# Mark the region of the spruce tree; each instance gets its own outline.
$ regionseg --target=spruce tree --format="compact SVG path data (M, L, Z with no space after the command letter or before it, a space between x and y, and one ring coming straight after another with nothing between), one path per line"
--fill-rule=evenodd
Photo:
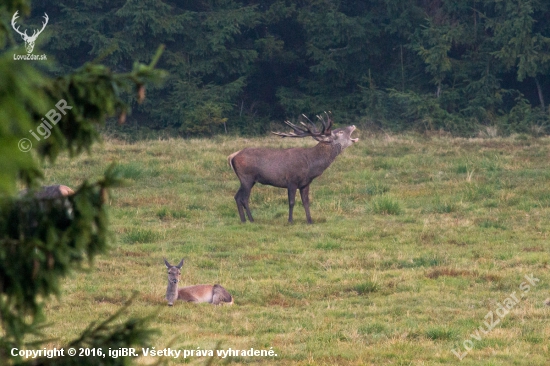
M145 84L163 77L163 73L153 69L161 54L160 48L149 65L135 63L127 73L115 73L108 67L95 63L87 63L72 72L53 76L53 71L60 73L55 64L14 60L12 55L25 52L20 41L11 36L11 27L6 26L16 10L22 18L30 13L29 1L14 0L5 2L0 7L0 18L4 27L0 27L0 102L0 118L3 122L0 129L0 270L0 365L23 365L32 363L17 355L12 357L12 349L40 349L40 341L27 344L30 335L40 338L40 328L44 323L43 306L54 295L59 295L61 279L108 249L108 221L106 200L110 189L120 182L113 169L109 169L101 180L94 182L85 181L77 188L75 194L65 199L39 199L32 193L40 184L43 176L41 166L44 159L53 163L61 152L73 157L91 148L101 138L98 130L108 116L125 117L129 106L123 98L123 91L135 93L138 101L143 98ZM112 320L123 315L124 309L98 324L91 324L80 337L64 347L79 347L102 348L105 353L109 347L138 347L147 344L152 331L146 326L146 319L130 318L119 324ZM33 365L126 365L132 362L131 358L71 357L41 358L31 360ZM41 134L37 140L31 132L45 131L47 127L51 135ZM29 187L28 194L17 194L17 187ZM34 52L39 53L39 43Z
M55 50L60 60L72 60L72 54L90 58L101 58L105 64L120 72L129 72L134 60L144 62L152 57L157 45L161 43L167 45L160 66L168 70L172 76L161 88L150 87L147 100L141 105L134 105L133 121L155 129L174 128L184 135L195 134L213 134L226 120L222 117L233 108L233 104L246 84L246 78L257 55L252 43L246 39L247 32L254 26L257 18L254 6L244 6L238 1L220 1L172 2L157 0L139 1L135 0L106 2L68 0L61 3L46 0L41 6L45 9L51 9L60 16L55 34L48 46ZM74 66L69 62L63 61L63 68L67 70Z

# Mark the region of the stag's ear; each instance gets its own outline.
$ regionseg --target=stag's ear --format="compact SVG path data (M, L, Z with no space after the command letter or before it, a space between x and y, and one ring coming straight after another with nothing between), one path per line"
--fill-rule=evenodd
M322 142L326 142L329 143L335 140L336 136L332 131L329 136L324 136L320 139L318 139L318 141Z
M166 259L167 258L163 258L166 266L167 268L171 268L173 266L171 265L170 264Z
M184 259L181 259L180 263L176 266L176 268L181 269L183 265L184 261Z
M332 131L331 130L331 135L333 138L339 135L342 135L344 131L343 130L342 128L337 128L339 129L336 129Z

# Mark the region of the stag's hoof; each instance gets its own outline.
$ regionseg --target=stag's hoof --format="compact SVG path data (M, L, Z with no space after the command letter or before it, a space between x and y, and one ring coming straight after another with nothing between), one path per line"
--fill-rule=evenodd
M173 306L173 303L168 303L168 306Z

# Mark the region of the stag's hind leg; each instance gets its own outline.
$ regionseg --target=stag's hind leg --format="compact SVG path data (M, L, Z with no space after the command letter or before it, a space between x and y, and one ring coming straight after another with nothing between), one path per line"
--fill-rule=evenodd
M254 184L253 184L248 187L241 183L241 186L234 197L237 204L239 215L242 222L246 222L245 214L244 212L246 209L246 214L250 222L254 222L251 213L249 206L249 200L250 192Z
M242 197L244 194L243 188L241 185L241 187L237 192L234 197L235 200L237 205L238 211L240 218L241 222L246 222L246 219L244 213L244 206L242 202Z

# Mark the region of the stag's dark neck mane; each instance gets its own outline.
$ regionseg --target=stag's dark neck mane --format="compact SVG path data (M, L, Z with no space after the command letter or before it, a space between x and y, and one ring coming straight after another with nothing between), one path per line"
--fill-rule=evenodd
M343 151L342 147L340 143L338 143L331 141L320 141L315 147L322 151L329 151L329 158L331 162Z
M340 144L335 144L331 142L320 142L311 149L312 154L309 154L308 163L309 168L318 171L314 176L320 175L335 159L339 155L342 150Z

